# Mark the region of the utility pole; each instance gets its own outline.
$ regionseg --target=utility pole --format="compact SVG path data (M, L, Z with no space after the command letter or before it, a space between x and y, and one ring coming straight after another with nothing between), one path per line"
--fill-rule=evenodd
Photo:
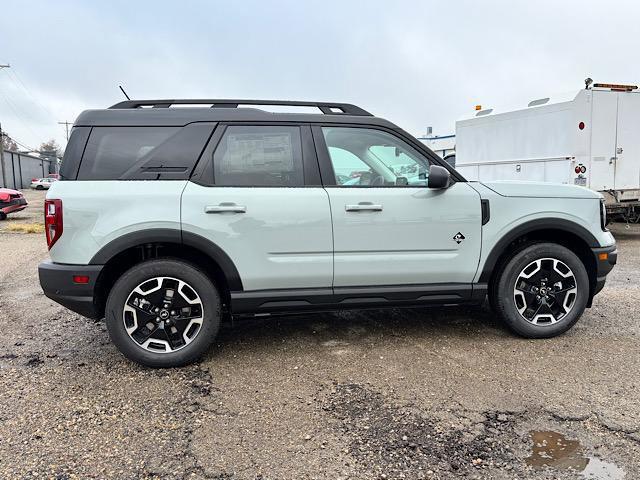
M69 138L69 126L72 125L73 125L73 123L66 121L59 121L58 124L63 125L65 125L66 131L66 140L68 144Z
M6 187L7 183L6 182L6 177L4 159L4 135L0 124L0 170L2 170L2 185ZM6 68L10 68L10 64L0 64L0 69Z

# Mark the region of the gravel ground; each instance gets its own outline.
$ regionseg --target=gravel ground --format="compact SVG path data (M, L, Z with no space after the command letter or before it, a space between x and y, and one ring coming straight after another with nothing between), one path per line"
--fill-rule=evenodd
M149 370L126 361L109 342L104 324L75 315L45 298L38 287L36 264L47 255L43 234L7 233L0 223L0 445L0 478L325 479L466 478L517 479L562 478L640 478L640 393L638 385L640 333L637 305L640 301L640 227L613 226L619 245L619 263L601 294L572 331L555 339L532 341L519 339L507 332L486 308L451 308L349 312L273 318L259 322L244 322L223 330L217 344L200 364L177 370ZM579 461L536 470L527 464L532 453L532 432L556 432L567 439ZM41 222L42 192L27 192L31 207L9 220L13 222Z

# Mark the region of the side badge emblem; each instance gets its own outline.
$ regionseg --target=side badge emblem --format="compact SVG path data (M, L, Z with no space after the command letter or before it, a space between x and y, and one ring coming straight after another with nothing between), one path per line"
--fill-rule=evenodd
M460 232L458 232L453 238L454 242L455 240L457 244L460 244L465 238L465 236Z

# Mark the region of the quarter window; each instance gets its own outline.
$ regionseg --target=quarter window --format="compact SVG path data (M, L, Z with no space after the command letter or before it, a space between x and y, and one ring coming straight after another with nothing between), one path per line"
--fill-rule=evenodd
M146 156L150 157L153 151L178 131L180 127L94 127L88 140L79 173L79 178L85 180L101 180L118 179L137 162Z
M213 155L214 175L214 184L220 186L283 186L292 187L304 185L304 176L300 128L289 126L228 126Z
M390 134L380 130L362 128L340 127L323 127L322 129L336 179L336 184L344 187L380 186L424 186L427 182L429 161L416 150L405 142Z

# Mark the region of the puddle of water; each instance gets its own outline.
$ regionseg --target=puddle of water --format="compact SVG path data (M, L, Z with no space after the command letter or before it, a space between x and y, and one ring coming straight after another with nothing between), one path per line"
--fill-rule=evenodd
M530 433L533 443L531 456L525 459L526 464L535 468L549 467L566 470L571 469L580 473L585 479L594 480L624 480L625 473L621 468L614 464L595 457L583 455L581 446L578 440L567 439L564 435L551 431L534 431Z

